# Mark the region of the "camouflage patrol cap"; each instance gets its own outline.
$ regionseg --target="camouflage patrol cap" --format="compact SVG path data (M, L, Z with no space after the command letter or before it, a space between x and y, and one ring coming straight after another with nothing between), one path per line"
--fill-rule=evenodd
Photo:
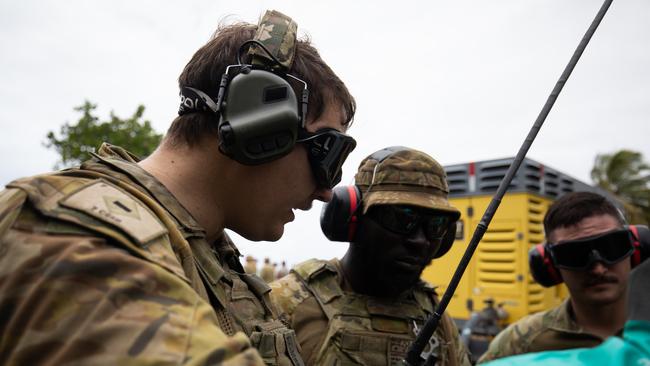
M257 31L254 39L261 42L270 52L274 56L276 57L284 69L283 71L288 71L291 67L294 57L297 34L297 23L287 16L275 10L267 10L259 22ZM249 54L257 59L261 58L268 61L272 61L264 51L254 45L250 49Z
M460 216L460 211L451 205L447 199L449 191L444 170L438 162L425 153L414 149L406 148L398 148L380 161L376 160L372 155L362 161L355 176L355 183L363 194L363 214L373 205L409 205L446 212L451 214L457 220Z

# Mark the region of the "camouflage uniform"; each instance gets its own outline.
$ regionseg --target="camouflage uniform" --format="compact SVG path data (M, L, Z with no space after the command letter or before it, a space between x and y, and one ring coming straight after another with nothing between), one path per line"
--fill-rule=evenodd
M585 332L573 319L570 301L567 299L559 306L549 310L528 316L512 324L498 334L496 338L491 342L487 351L479 360L480 363L504 357L521 354L535 352L576 348L593 347L599 345L604 339L599 336Z
M309 365L400 365L419 328L432 313L437 299L434 289L422 281L396 299L385 299L354 293L343 277L338 259L327 261L313 259L294 266L289 275L271 284L272 290L271 297L281 310L281 318L296 330L304 360ZM446 314L425 352L435 352L441 365L469 365L467 354L458 337L458 331L451 319Z
M0 353L0 365L26 365L48 363L59 365L84 364L138 365L145 364L219 364L227 360L229 364L261 364L260 354L266 364L303 364L296 352L294 333L277 321L269 300L269 287L257 277L244 274L236 247L224 233L216 243L207 243L204 231L163 185L136 164L137 159L123 149L104 144L95 157L75 169L13 181L0 194ZM260 353L249 347L251 343Z

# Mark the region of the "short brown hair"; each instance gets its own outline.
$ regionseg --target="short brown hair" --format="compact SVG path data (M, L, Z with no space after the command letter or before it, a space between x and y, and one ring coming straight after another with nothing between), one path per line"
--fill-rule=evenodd
M220 26L207 44L200 48L185 67L179 78L179 87L191 87L199 89L216 99L221 78L227 66L236 63L237 53L241 45L247 40L254 38L257 25L245 23L238 23L232 25ZM308 37L297 40L294 60L289 73L305 81L310 89L307 121L311 121L319 117L323 112L327 103L331 102L339 104L342 108L345 125L351 125L356 107L355 101L345 85L322 59L317 51L310 43ZM210 113L190 113L175 118L170 127L165 138L165 142L174 145L183 144L192 146L200 142L204 136L217 136L218 116ZM299 97L302 85L295 85L290 81Z
M544 228L547 240L553 231L558 228L569 227L576 225L586 218L594 216L609 215L616 219L621 226L625 224L622 214L607 198L599 194L591 192L574 192L568 193L557 200L550 206L544 218Z

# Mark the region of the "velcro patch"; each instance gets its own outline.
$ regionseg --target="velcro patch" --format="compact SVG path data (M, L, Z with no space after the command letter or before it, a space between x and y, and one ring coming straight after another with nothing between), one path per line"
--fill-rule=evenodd
M89 214L93 217L116 226L143 244L166 233L166 229L146 206L121 189L103 180L98 180L63 198L59 203L63 206Z

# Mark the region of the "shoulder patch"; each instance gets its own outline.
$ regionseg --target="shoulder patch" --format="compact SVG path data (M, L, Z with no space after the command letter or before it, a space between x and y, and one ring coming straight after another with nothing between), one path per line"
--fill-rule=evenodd
M103 180L96 180L62 198L59 202L61 206L80 211L100 220L118 227L141 243L146 243L166 233L167 229L163 225L146 206L123 190Z
M297 276L295 273L291 273L286 276L269 284L272 290L271 293L271 300L279 309L281 313L287 314L288 316L292 316L296 307L298 306L306 299L313 296L308 290L302 281Z

